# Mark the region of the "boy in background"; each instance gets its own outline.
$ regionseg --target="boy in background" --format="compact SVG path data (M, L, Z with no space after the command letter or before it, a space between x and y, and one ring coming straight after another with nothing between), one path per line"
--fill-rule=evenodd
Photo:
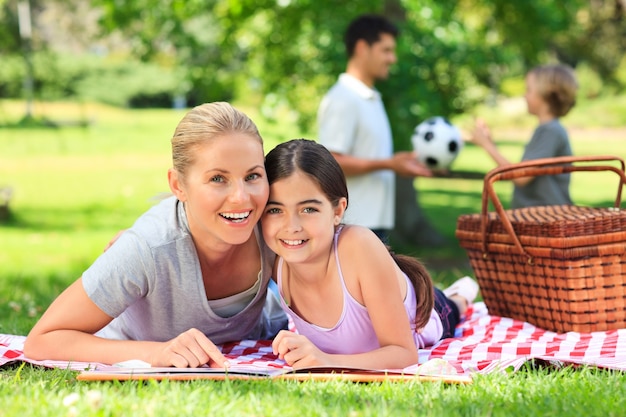
M534 67L526 76L526 90L525 97L529 113L537 117L538 125L525 148L522 161L563 156L571 156L572 152L568 134L560 121L575 105L578 86L573 69L565 65L558 64ZM572 204L569 192L570 174L515 178L511 208L518 208L536 206ZM484 148L499 166L511 163L500 153L492 139L490 131L484 121L479 119L474 127L472 142Z

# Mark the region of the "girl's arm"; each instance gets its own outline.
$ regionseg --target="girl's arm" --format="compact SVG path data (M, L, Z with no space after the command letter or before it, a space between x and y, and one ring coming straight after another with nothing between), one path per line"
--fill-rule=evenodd
M82 284L82 280L78 279L55 300L29 333L24 346L25 357L38 360L62 360L111 364L132 359L139 359L156 366L195 367L211 362L218 367L223 367L226 360L219 350L206 336L196 329L190 329L170 341L162 342L119 340L112 340L99 337L93 334L108 324L113 319L102 311L87 295Z
M339 253L342 268L348 289L354 298L366 307L381 347L370 352L338 358L342 361L347 361L346 365L351 366L382 369L387 368L402 368L418 363L418 354L407 313L403 301L407 292L405 278L390 254L388 249L373 232L366 228L355 226L345 228L339 239Z
M403 301L400 283L404 279L384 244L368 229L356 226L345 227L339 238L339 252L341 266L348 290L355 299L366 306L381 347L367 353L344 355L323 353L305 337L291 332L281 332L273 342L273 351L295 368L301 368L311 366L340 366L375 369L396 369L403 368L418 363L418 354ZM344 341L338 340L337 343L353 343L353 341Z

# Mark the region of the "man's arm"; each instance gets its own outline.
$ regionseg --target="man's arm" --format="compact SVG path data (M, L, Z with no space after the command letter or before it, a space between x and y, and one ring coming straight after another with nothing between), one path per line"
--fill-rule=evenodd
M356 157L346 154L331 152L343 170L346 176L353 176L360 175L380 170L391 170L400 175L409 177L422 176L432 176L432 172L418 161L414 152L397 152L391 158L377 159L365 159Z
M392 169L391 160L389 159L362 159L351 155L332 152L332 154L342 168L346 176L362 175L374 171L386 169Z

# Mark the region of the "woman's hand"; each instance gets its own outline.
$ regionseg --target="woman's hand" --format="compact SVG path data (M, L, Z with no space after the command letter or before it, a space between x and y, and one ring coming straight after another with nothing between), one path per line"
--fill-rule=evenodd
M332 366L331 359L331 355L325 353L320 350L306 337L290 331L281 330L273 341L272 345L273 353L277 355L281 359L285 360L287 364L296 369L314 366Z
M167 342L161 344L150 357L150 364L154 367L168 367L173 366L179 368L189 367L193 368L208 364L212 367L219 368L226 368L230 365L227 360L216 346L203 333L193 327Z

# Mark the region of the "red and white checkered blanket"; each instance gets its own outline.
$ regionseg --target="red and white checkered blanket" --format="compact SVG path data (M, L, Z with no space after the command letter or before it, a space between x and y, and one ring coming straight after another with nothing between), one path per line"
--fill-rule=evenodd
M543 330L525 322L489 315L484 303L480 302L470 307L465 320L457 327L455 338L444 339L431 348L420 350L419 365L433 359L443 359L460 374L485 373L509 369L518 370L527 360L538 359L561 364L587 364L609 369L626 370L626 329L622 329L603 332L583 333L572 332L560 334ZM270 341L242 341L221 346L223 352L233 365L242 365L263 368L285 368L286 364L272 355ZM37 361L26 358L22 352L25 336L0 334L0 366L14 362L26 362L46 367L79 370L105 368L104 364L93 363L56 361ZM405 368L407 372L416 373L418 365Z

